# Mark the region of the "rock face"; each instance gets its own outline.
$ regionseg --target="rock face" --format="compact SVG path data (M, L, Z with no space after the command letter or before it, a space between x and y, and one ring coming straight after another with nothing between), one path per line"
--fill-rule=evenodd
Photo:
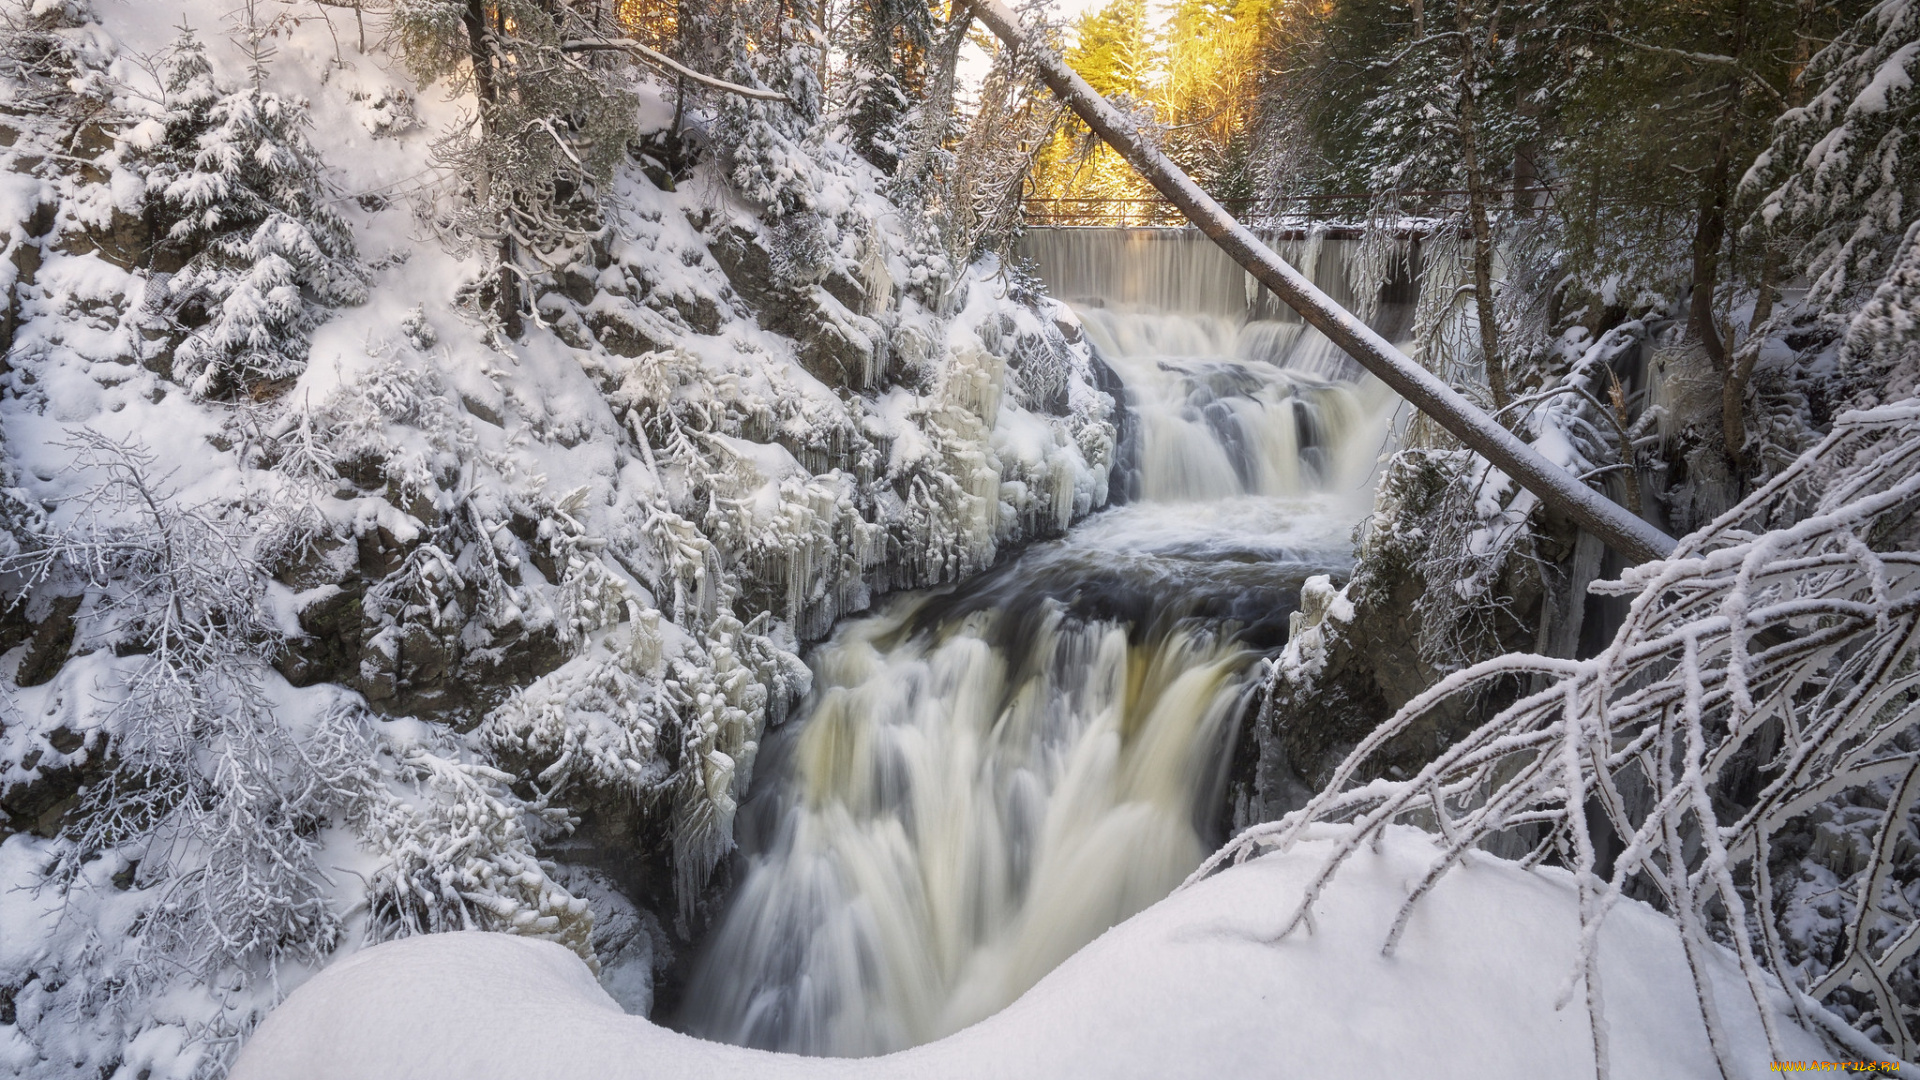
M1568 523L1536 519L1519 543L1492 563L1473 567L1444 555L1457 547L1456 457L1416 454L1401 458L1383 482L1379 511L1368 525L1355 572L1339 589L1327 578L1309 580L1290 638L1241 739L1229 796L1234 828L1278 818L1299 807L1324 786L1345 756L1378 725L1447 674L1479 659L1509 651L1541 651L1570 656L1579 648L1588 606L1584 588L1599 568L1601 550ZM1373 759L1371 775L1409 776L1513 697L1520 686L1493 684L1475 700L1451 700L1410 728ZM1464 604L1435 603L1469 582L1479 591Z
M743 617L763 608L790 619L801 641L813 639L882 590L938 583L992 561L991 549L1060 533L1058 472L1018 489L1042 513L1025 506L997 508L1001 479L1027 481L1023 463L996 461L991 435L1003 385L1039 413L1091 431L1093 439L1072 435L1080 469L1107 470L1114 436L1086 349L1065 340L1051 319L988 314L962 383L953 381L941 428L977 445L905 462L888 459L897 432L861 416L879 393L943 379L942 326L918 308L903 310L883 263L837 269L820 283L780 276L781 262L768 247L780 238L749 220L710 225L674 250L596 244L590 261L562 271L540 302L561 338L584 354L605 395L634 415L683 429L678 402L649 401L634 394L634 375L750 319L790 340L799 367L844 399L815 425L718 400L697 422L715 436L782 446L800 469L747 475L762 482L831 480L844 522L835 553L810 552L812 567L784 558L738 568L736 609ZM378 589L467 525L449 487L408 475L403 446L386 446L341 459L336 498L359 507L351 536L324 535L282 555L271 571L300 597L299 628L277 665L297 687L330 681L353 687L384 713L455 718L483 713L564 660L567 652L552 629L489 628L480 639L455 620L394 623ZM502 569L508 586L519 586L528 569L557 584L567 571L545 547L536 514L517 511L503 524L527 549L527 567ZM921 522L942 488L983 501L981 524L928 537ZM464 427L523 427L480 395L461 393L447 419ZM470 615L484 606L484 582L455 575L442 581L437 603ZM668 499L698 503L713 485L691 461L669 480ZM706 271L693 285L648 284L660 254ZM1106 492L1090 488L1064 498L1077 517L1099 503ZM826 593L799 611L787 610L792 594L825 587ZM983 489L973 476L983 464L994 475ZM565 446L590 437L553 434ZM938 552L942 542L976 550ZM440 342L425 322L426 348ZM722 560L737 560L744 552L721 550Z

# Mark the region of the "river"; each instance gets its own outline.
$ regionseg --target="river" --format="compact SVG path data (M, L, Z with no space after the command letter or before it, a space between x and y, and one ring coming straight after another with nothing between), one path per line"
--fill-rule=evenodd
M809 654L817 685L802 714L771 738L737 830L744 872L691 978L679 1021L691 1033L736 1044L815 1055L866 1056L926 1043L991 1015L1104 930L1163 897L1223 838L1225 780L1236 734L1258 679L1260 660L1282 646L1305 578L1347 571L1353 526L1370 510L1374 467L1390 436L1395 400L1314 331L1274 310L1216 250L1195 235L1137 230L1035 230L1025 250L1126 389L1118 505L954 588L895 597L870 616L848 620ZM1352 301L1356 244L1304 239L1289 251L1330 294ZM1371 320L1386 333L1401 329L1407 312L1389 287Z

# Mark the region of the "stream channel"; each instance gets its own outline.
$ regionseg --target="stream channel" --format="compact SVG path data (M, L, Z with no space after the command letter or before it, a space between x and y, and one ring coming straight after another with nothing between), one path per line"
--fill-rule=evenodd
M1053 295L1067 302L1126 394L1115 506L955 587L895 597L869 616L847 620L809 655L816 686L803 713L769 738L737 831L744 872L694 971L678 1020L692 1034L741 1045L815 1055L871 1056L938 1039L998 1011L1104 930L1167 895L1224 837L1227 764L1265 658L1282 647L1306 577L1348 572L1353 526L1370 510L1375 463L1389 440L1397 401L1328 342L1250 286L1249 278L1195 232L1170 230L1034 229L1025 245ZM1351 304L1357 241L1302 239L1275 244L1335 297ZM1381 291L1370 322L1392 337L1405 329L1409 286L1397 281Z

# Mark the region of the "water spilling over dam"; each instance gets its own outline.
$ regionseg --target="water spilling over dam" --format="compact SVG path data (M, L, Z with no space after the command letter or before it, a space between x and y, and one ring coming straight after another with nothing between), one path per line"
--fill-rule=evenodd
M1389 435L1394 399L1313 331L1247 291L1244 275L1196 235L1036 229L1026 250L1125 389L1118 507L953 589L895 598L876 615L848 622L810 655L817 687L805 713L769 742L756 790L738 825L744 873L690 983L681 1021L695 1034L751 1046L823 1055L869 1055L925 1043L994 1013L1100 932L1166 895L1221 838L1222 794L1233 737L1264 655L1279 647L1306 576L1345 570L1351 527L1370 507L1372 467ZM1355 242L1331 241L1291 253L1334 295L1353 299ZM1405 306L1390 284L1365 305L1384 332L1398 330Z

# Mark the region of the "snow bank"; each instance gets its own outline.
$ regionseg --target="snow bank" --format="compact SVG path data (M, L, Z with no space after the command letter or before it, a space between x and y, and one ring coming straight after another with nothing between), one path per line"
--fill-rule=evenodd
M1332 831L1202 882L1115 928L1049 975L1008 1010L945 1040L887 1057L858 1060L807 1059L706 1043L622 1013L575 955L550 942L484 933L428 935L376 947L339 962L298 990L262 1024L234 1067L233 1080L390 1078L446 1080L679 1077L1132 1077L1321 1077L1351 1074L1494 1078L1577 1077L1593 1073L1588 1019L1578 1001L1557 1012L1553 1004L1571 967L1578 925L1576 893L1568 875L1485 857L1445 878L1419 907L1394 958L1379 951L1397 907L1434 856L1428 835L1402 827L1336 877L1316 910L1316 934L1267 943L1331 847ZM1614 1076L1697 1077L1716 1073L1679 940L1669 920L1643 904L1627 902L1604 924L1600 961ZM1731 954L1710 957L1738 1076L1765 1076L1771 1055ZM1784 1048L1797 1059L1830 1057L1813 1035L1789 1027Z

